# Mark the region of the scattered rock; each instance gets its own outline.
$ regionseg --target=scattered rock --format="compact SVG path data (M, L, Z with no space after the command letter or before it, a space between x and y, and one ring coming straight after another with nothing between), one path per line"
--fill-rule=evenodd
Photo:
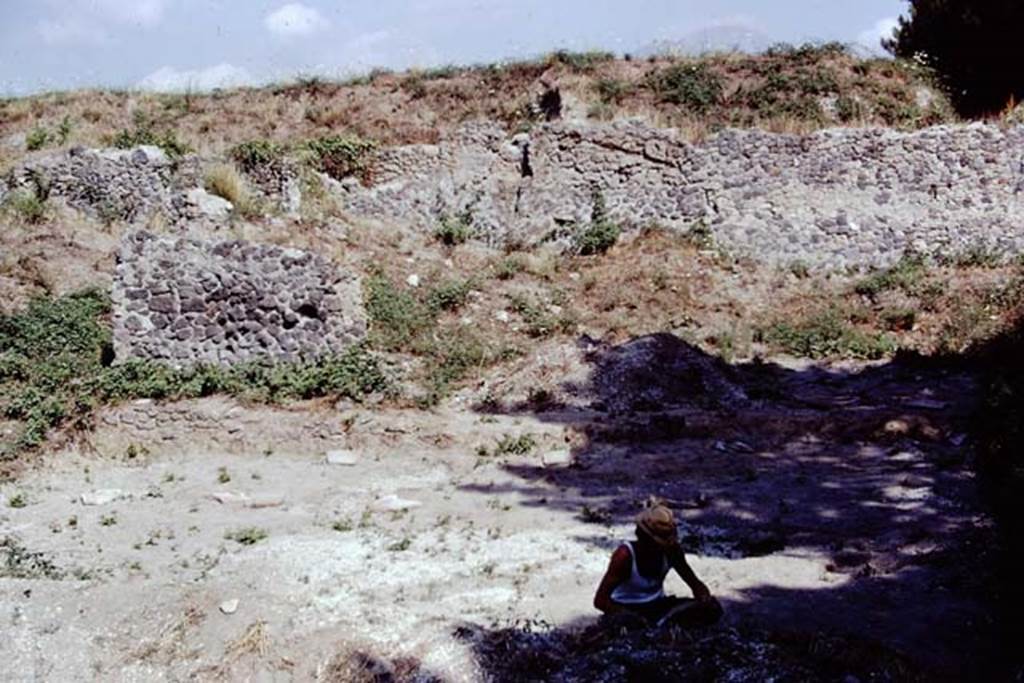
M420 277L416 274L412 274L408 276L406 281L409 286L414 288L419 287L420 283Z
M557 450L544 453L541 459L544 467L562 467L571 465L574 460L573 453L569 450Z
M80 498L82 505L93 506L99 506L130 498L131 495L119 489L101 489L90 492L81 494Z
M254 498L248 502L247 507L251 509L262 509L279 507L284 504L284 498L281 496L268 495Z
M409 499L404 499L394 494L390 494L380 497L371 507L372 510L383 512L393 512L411 509L422 506L422 502Z
M219 608L221 612L227 615L233 614L237 611L239 604L239 599L230 599L220 603Z
M211 493L211 498L222 504L232 504L239 503L244 504L249 502L250 498L246 494L239 492L223 491Z
M328 451L326 455L326 461L329 465L352 466L358 464L359 460L358 454L350 450L339 449Z
M234 207L230 201L211 194L204 189L200 188L194 188L186 194L187 201L195 207L200 216L212 219L224 219L229 216Z

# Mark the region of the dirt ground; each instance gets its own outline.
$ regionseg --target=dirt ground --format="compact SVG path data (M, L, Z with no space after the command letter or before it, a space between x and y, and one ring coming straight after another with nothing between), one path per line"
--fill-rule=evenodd
M963 420L975 401L971 378L943 368L895 363L818 366L790 363L725 366L669 335L656 335L586 356L589 371L578 384L547 387L559 401L530 408L493 401L494 394L514 396L517 376L494 377L433 411L322 403L268 409L217 398L171 404L137 402L101 412L96 429L42 456L18 479L0 486L0 558L3 680L388 680L504 680L511 676L481 653L480 640L507 626L526 624L541 632L589 629L597 619L590 601L612 548L631 533L631 518L647 495L661 495L677 508L689 561L727 609L717 634L756 626L773 633L836 634L874 642L914 663L913 670L955 679L991 664L992 625L987 597L991 523L977 500ZM767 661L758 667L716 671L710 680L787 680ZM847 663L849 676L870 675L872 664ZM685 596L687 588L673 575L666 588Z

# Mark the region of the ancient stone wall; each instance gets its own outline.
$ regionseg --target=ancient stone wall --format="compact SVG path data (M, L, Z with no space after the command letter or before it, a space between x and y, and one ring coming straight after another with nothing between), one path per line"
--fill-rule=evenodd
M32 156L13 170L8 178L0 181L0 202L6 193L27 190L43 196L61 199L68 205L86 214L108 222L141 223L159 213L171 224L186 224L205 220L220 223L228 219L233 208L231 203L204 190L204 166L207 161L193 155L172 161L161 149L151 146L140 146L129 150L72 148L71 150ZM250 191L280 207L287 214L297 214L301 201L298 172L294 164L280 163L270 171L245 175Z
M199 362L227 364L261 358L288 359L312 358L339 351L365 337L366 321L358 278L340 271L322 257L298 250L236 241L206 242L191 239L158 237L143 231L127 235L119 255L113 292L115 357L120 361L132 357L187 363Z
M612 218L632 227L655 223L683 231L705 224L718 245L729 251L783 264L797 261L834 268L888 264L907 249L949 256L980 246L1008 256L1024 249L1024 126L1005 129L990 125L941 126L908 133L882 129L833 129L805 136L775 134L754 130L726 130L697 145L682 140L676 132L627 121L613 124L557 123L539 126L528 134L508 135L496 124L472 123L437 145L421 145L384 152L372 187L345 184L347 208L357 215L410 221L432 230L441 215L470 212L479 235L491 244L532 243L569 234L568 226L589 220L594 188L603 194Z
M50 154L32 159L14 170L8 184L13 188L25 188L46 196L60 197L74 208L110 221L137 221L171 204L173 164L159 148L143 146L129 150L93 150L75 148L66 153Z

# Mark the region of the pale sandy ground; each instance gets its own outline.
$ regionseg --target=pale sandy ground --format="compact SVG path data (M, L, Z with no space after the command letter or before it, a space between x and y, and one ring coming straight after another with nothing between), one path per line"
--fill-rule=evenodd
M955 668L983 655L987 610L978 587L967 585L957 564L945 561L989 525L976 504L958 425L957 401L971 396L964 378L884 377L832 386L809 376L795 377L790 388L806 386L805 407L752 403L744 412L683 410L673 418L689 426L680 433L596 437L619 419L597 412L485 415L457 403L436 412L304 406L293 410L247 407L222 398L166 405L141 402L105 411L88 440L46 455L17 481L0 486L0 539L12 539L53 566L23 561L30 578L0 578L0 679L6 681L327 680L332 656L357 647L387 661L410 656L443 680L486 680L469 644L452 633L461 624L499 626L526 619L577 626L595 618L591 597L615 542L631 534L630 517L648 492L677 501L694 568L726 605L728 624L757 622L790 629L823 629L877 639L896 649ZM532 434L539 447L528 456L483 456L477 449L520 434ZM266 531L266 539L245 546L224 536L247 526ZM104 505L84 505L81 495L114 488L127 496ZM357 457L354 465L326 464L326 451L347 448ZM543 464L544 455L569 449L575 465ZM9 508L8 499L20 494L28 505ZM220 605L237 599L237 611L226 615ZM675 576L669 590L687 594ZM948 399L936 402L936 386Z

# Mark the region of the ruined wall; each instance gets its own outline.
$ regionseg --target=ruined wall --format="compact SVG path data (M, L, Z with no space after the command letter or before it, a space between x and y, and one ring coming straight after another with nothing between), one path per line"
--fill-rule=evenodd
M114 349L117 360L137 357L186 363L199 362L226 364L261 358L289 359L310 358L340 351L365 337L366 321L358 278L340 271L322 257L298 250L236 241L206 242L191 239L157 237L144 231L127 235L119 255L113 291L114 315Z
M156 215L162 215L169 223L181 225L206 220L220 224L229 217L233 208L231 203L204 190L204 166L208 161L192 155L172 160L158 147L140 146L129 150L73 148L67 151L49 152L32 156L13 169L8 178L0 179L0 202L6 193L27 190L41 196L61 199L69 206L95 218L109 222L141 223ZM297 167L282 163L267 171L246 175L250 191L276 205L287 214L297 214L301 201Z
M346 207L355 214L411 221L432 230L440 216L469 209L480 236L491 243L534 242L567 233L564 225L589 220L592 187L602 191L613 218L630 227L656 223L684 231L705 222L718 245L732 252L782 264L796 261L836 268L890 263L906 248L949 256L980 245L1006 255L1024 249L1024 127L1004 129L989 125L942 126L909 133L880 129L833 129L806 136L772 134L755 130L727 130L697 145L684 141L672 130L654 129L633 121L611 124L558 123L539 126L528 134L507 135L495 124L472 123L436 146L422 145L383 152L370 188L346 184Z

